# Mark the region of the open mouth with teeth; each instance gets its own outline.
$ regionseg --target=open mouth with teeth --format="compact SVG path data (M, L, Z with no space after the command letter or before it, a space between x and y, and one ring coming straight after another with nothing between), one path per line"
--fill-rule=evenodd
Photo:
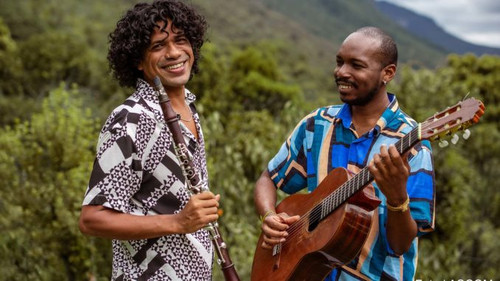
M337 85L339 91L340 90L350 90L355 88L355 83L351 82L346 79L336 78L335 81Z
M166 65L165 69L170 70L176 69L182 67L184 64L184 62L181 62L173 65L167 66Z
M354 88L353 87L353 86L349 84L350 85L343 84L339 84L338 87L340 90L345 90Z

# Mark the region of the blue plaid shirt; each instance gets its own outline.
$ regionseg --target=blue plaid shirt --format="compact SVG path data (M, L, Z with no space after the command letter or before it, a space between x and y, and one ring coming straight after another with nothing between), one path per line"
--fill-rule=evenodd
M378 153L382 144L394 144L418 124L401 110L394 95L389 94L390 103L373 129L359 137L353 127L350 107L346 105L337 105L319 108L303 118L268 165L270 176L278 188L290 195L307 187L309 192L314 190L325 176L333 169L343 167L354 173L358 172L370 162L374 154ZM417 249L418 237L414 241L408 251L400 256L395 255L388 243L386 232L387 211L385 197L374 182L375 194L383 201L375 212L378 217L370 230L376 235L370 235L359 254L354 260L340 268L336 268L325 280L408 280L413 280L417 261ZM429 141L421 141L410 150L409 159L411 170L407 185L407 191L410 198L410 212L418 227L418 236L434 230L435 184L431 148Z

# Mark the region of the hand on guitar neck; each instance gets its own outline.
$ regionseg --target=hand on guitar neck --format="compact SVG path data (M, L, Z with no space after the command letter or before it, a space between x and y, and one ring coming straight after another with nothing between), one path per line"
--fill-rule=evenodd
M391 206L401 206L405 204L408 198L408 194L406 188L407 181L410 174L410 168L407 157L408 151L401 156L394 145L390 145L388 149L386 145L382 145L380 149L380 153L375 154L368 168L379 188L386 198L387 204ZM417 227L416 223L411 216L409 210L406 209L401 212L396 212L392 211L388 212L387 233L389 243L391 247L397 254L401 254L407 251L417 234Z
M407 159L407 154L401 156L393 144L388 149L386 145L382 145L380 148L380 153L374 155L373 159L368 167L370 172L373 176L376 183L386 197L389 204L393 206L400 206L407 198L406 183L410 172L410 168Z

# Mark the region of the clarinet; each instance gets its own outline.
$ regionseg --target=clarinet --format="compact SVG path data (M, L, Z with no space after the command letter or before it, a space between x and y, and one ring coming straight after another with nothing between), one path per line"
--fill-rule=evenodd
M154 81L156 90L158 93L159 101L165 121L172 134L174 149L180 163L180 166L186 179L186 184L190 194L197 194L208 189L203 186L200 174L196 170L188 151L179 123L180 117L173 109L169 98L158 76L155 76ZM230 281L238 281L240 280L228 252L227 245L223 240L218 228L217 221L209 224L205 227L209 232L216 252L218 257L217 263L220 265L224 275L225 280Z

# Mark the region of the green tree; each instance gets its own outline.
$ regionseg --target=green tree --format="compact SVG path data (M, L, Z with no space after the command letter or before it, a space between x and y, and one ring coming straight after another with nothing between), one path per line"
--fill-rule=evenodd
M496 183L497 169L500 158L500 132L498 123L500 90L495 85L500 85L500 61L499 57L485 56L478 58L472 55L459 56L450 55L447 66L434 70L423 69L416 71L406 67L403 71L399 83L393 86L394 91L409 114L422 121L433 114L457 103L468 94L484 102L487 109L478 124L470 129L472 136L466 141L462 140L452 147L442 148L435 143L434 148L437 193L436 198L436 231L422 238L420 245L421 250L417 277L438 279L465 276L484 278L499 276L498 265L500 261L500 255L493 249L498 249L500 229L498 220L500 197Z
M0 262L0 275L7 280L89 280L88 274L103 276L109 274L109 265L110 255L104 251L97 253L104 246L109 247L108 241L88 238L81 235L78 228L78 219L81 202L90 171L94 152L95 139L97 134L97 124L90 111L84 108L77 89L66 89L63 84L43 100L41 113L33 114L32 119L0 130L0 256L9 258L2 258Z
M83 85L89 80L90 72L88 66L88 49L82 39L68 33L51 32L41 34L32 36L27 40L21 44L20 53L24 68L25 89L29 95L34 96L44 93L56 86L63 80L69 84L76 83Z
M260 222L253 206L253 190L255 182L272 156L276 153L286 135L293 127L303 113L303 100L298 86L286 83L274 59L271 49L250 47L235 53L229 60L218 52L209 44L200 65L202 72L191 81L189 86L200 98L199 108L202 114L207 153L208 169L212 192L221 194L221 206L223 214L219 221L222 233L229 247L230 252L241 278L245 280L249 280L253 255L260 230ZM215 280L222 280L221 270L215 269Z
M0 80L0 97L5 96L11 95L15 95L21 93L20 79L20 75L22 71L22 65L21 61L18 56L18 47L16 42L12 39L9 28L5 25L2 18L0 18L0 77L3 77Z
M299 103L303 99L298 86L291 84L286 84L280 72L272 49L257 44L257 46L250 46L236 53L229 68L229 75L228 80L231 86L230 90L234 101L232 105L236 111L240 109L248 111L257 110L267 110L273 115L281 110L288 101L295 103Z
M9 124L13 124L15 120L20 120L28 117L30 113L37 107L36 102L25 98L23 92L23 87L21 81L23 71L21 59L19 57L19 51L17 42L12 39L9 28L4 23L0 16L0 103L0 112L3 112L0 116L0 125Z

